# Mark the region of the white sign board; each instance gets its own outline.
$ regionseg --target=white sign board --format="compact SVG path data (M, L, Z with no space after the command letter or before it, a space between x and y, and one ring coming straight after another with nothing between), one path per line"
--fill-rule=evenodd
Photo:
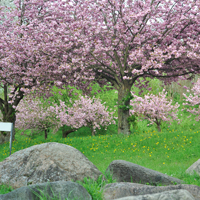
M12 123L4 122L0 122L0 131L7 131L11 132L12 128Z
M5 122L0 122L0 131L9 131L10 133L10 154L11 156L12 142L12 135L13 127L13 123Z

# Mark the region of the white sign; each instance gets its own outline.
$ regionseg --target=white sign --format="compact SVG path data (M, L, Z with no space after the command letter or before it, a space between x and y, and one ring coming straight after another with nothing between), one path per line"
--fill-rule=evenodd
M9 131L10 133L10 154L11 156L12 142L12 135L13 127L13 123L5 122L0 122L0 131Z
M0 122L0 131L7 131L11 132L12 128L12 123L4 122Z

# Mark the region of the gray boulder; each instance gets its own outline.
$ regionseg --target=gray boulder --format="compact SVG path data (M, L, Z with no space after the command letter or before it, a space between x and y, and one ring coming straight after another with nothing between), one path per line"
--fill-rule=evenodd
M115 200L195 200L193 196L186 190L171 190L173 191L168 191L159 193L143 195L135 196L126 197L117 199Z
M170 185L176 183L178 183L179 184L184 182L179 179L175 178L159 172L149 169L133 163L122 160L116 160L112 161L106 170L106 173L110 172L113 176L113 179L116 179L118 183L119 182L125 182L144 183L144 184L149 183L154 185L161 184L166 185Z
M111 200L124 197L130 196L134 196L150 194L158 193L167 191L176 190L182 190L180 189L186 190L190 193L191 193L195 200L200 200L200 187L195 185L190 185L184 184L178 185L160 186L156 186L146 185L135 183L128 183L123 182L119 183L114 183L108 184L104 187L103 192L103 199L106 200Z
M102 173L98 170L96 166L87 159L84 154L72 147L61 143L52 142L33 146L19 151L6 158L3 162L0 162L0 184L4 184L12 186L15 189L24 186L41 183L47 182L62 181L72 181L82 180L87 177L97 180Z
M191 174L189 175L193 175L195 171L199 176L200 174L200 159L198 160L189 167L186 171L186 173Z
M38 200L42 199L38 197L45 197L45 199L49 200L53 198L53 199L66 200L64 199L73 200L92 200L91 196L90 195L84 187L76 183L69 181L60 181L56 182L42 183L29 186L24 186L4 195L0 195L0 200ZM38 194L36 196L35 192L36 193Z

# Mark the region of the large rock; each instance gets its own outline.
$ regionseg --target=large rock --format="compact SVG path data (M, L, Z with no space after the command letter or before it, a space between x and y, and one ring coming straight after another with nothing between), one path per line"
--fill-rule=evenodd
M39 196L41 197L45 197L45 199L56 199L54 198L61 200L69 199L70 200L75 199L80 200L92 200L91 196L90 195L84 187L76 183L69 181L57 181L59 182L42 183L29 186L25 186L17 189L9 193L2 195L0 195L0 200L40 200ZM38 194L36 196L35 192L36 193Z
M143 195L150 194L158 193L166 191L177 190L182 190L180 189L186 190L190 193L191 193L195 200L200 200L200 187L195 185L189 185L183 184L179 185L161 186L156 186L146 185L134 183L128 183L123 182L119 183L114 183L108 184L104 187L103 194L103 199L106 200L111 200L124 197L133 196Z
M67 181L74 180L72 181L82 180L87 177L97 180L100 175L102 174L93 163L90 162L81 152L74 148L70 146L64 144L52 142L33 146L19 151L6 158L3 162L0 162L0 184L4 184L11 185L14 189L32 184L42 183L46 182L63 181Z
M186 190L171 190L173 191L168 191L159 193L144 195L126 197L117 199L115 200L195 200L193 196Z
M200 174L200 159L198 160L189 167L186 171L186 173L191 174L189 175L193 175L195 171L199 176Z
M110 164L106 170L106 173L110 173L109 172L113 175L113 179L116 179L118 183L119 182L126 182L141 183L145 183L143 184L149 183L155 185L161 184L166 185L170 185L176 183L178 183L179 184L184 182L179 179L175 178L159 172L149 169L133 163L122 160L114 160L114 161L110 163Z

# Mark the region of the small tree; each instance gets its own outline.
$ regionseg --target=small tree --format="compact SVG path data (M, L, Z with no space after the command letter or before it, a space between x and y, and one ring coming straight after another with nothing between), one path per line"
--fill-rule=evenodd
M130 111L130 113L134 115L136 113L141 116L145 116L150 122L150 124L154 124L154 122L157 126L158 131L161 131L161 128L160 128L162 121L166 121L169 122L173 120L179 120L177 116L178 108L180 106L177 102L175 105L172 105L172 100L168 101L166 97L167 91L166 93L164 89L162 92L158 94L158 96L151 94L145 95L144 98L139 97L135 95L132 92L132 94L134 98L130 103L133 108Z
M102 104L100 99L90 98L82 96L81 95L80 99L75 101L72 107L68 107L63 103L65 102L60 101L60 108L58 105L56 110L57 112L58 117L63 125L66 125L76 130L80 128L85 126L90 128L93 136L95 135L96 129L100 129L102 125L105 128L111 124L115 124L115 119L114 121L113 113L106 110L109 109ZM63 111L61 112L60 110L61 106Z
M191 106L195 108L191 109L188 109L187 107L187 111L195 115L196 115L198 116L194 119L197 121L199 121L200 119L200 79L198 79L197 82L196 82L191 90L192 91L188 90L187 91L187 92L191 92L188 97L187 95L183 93L183 96L186 98L184 103L183 104L183 105L187 105L191 107Z
M54 131L58 130L61 125L60 121L57 117L55 110L55 107L46 105L43 103L38 99L34 100L26 97L26 98L22 100L15 110L17 110L16 121L16 128L21 129L27 130L28 129L32 129L42 131L44 131L45 135L45 139L47 139L47 135L50 129L54 129Z

